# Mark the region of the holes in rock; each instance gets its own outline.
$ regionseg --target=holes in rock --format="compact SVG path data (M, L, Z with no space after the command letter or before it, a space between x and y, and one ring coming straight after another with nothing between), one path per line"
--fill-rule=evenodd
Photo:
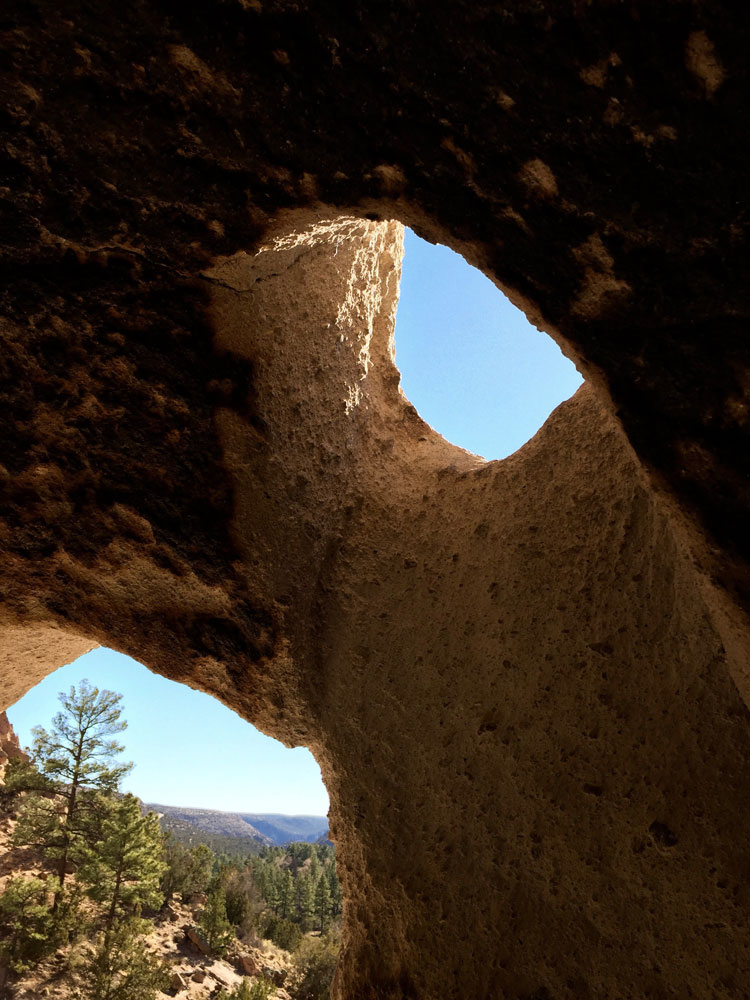
M673 847L678 844L678 839L668 825L659 821L654 821L649 828L649 832L655 843L660 846L667 847Z
M424 420L450 442L490 460L504 458L518 449L537 432L554 408L574 393L583 380L552 339L535 328L486 277L447 247L430 245L407 229L396 329L396 363L402 375L402 389Z
M72 690L80 703L81 681L122 695L120 719L128 722L125 731L101 734L122 744L125 750L105 764L133 761L136 766L121 780L120 791L132 794L160 815L162 826L182 845L165 850L158 829L149 844L130 842L140 819L137 804L129 795L95 798L96 777L83 780L75 802L64 883L84 895L81 912L83 940L50 937L49 948L14 925L4 900L9 880L31 878L38 881L36 904L51 906L56 885L44 881L59 870L61 834L70 803L71 771L41 768L55 782L39 795L3 784L0 766L0 939L13 932L19 967L10 978L22 989L43 989L50 982L76 986L75 975L87 975L99 934L113 917L116 927L139 909L148 922L137 933L170 967L173 983L199 981L218 991L222 981L237 985L239 976L256 977L266 965L281 984L286 960L277 961L279 951L259 938L292 952L306 935L311 936L310 948L326 952L332 976L342 904L333 848L328 841L328 798L317 763L307 749L289 749L260 733L214 699L155 674L113 650L98 649L51 674L6 712L22 747L32 745L37 724L52 734L60 711L70 730L56 754L69 764L80 733L73 714L59 702L58 693ZM13 844L14 831L32 822L38 799L51 818L55 842L23 836ZM117 843L152 859L148 864L131 860L122 896L116 898L113 877ZM65 973L51 956L59 946L76 951ZM184 935L185 926L197 926L198 942L192 949ZM31 930L46 934L49 927L35 924ZM195 854L202 843L214 853ZM211 954L200 952L208 940ZM65 905L75 906L66 894Z

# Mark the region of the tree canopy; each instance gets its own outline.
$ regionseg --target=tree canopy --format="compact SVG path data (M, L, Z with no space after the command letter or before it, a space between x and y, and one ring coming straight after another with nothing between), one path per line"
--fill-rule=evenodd
M115 759L125 748L113 737L124 730L128 724L121 718L121 695L107 690L100 690L84 679L79 685L59 694L62 710L55 715L49 730L39 725L33 728L32 761L44 780L47 789L31 797L23 810L14 838L16 843L36 844L44 849L48 860L55 861L60 887L64 884L73 850L80 841L80 827L85 805L90 802L85 793L96 791L113 794L132 765Z

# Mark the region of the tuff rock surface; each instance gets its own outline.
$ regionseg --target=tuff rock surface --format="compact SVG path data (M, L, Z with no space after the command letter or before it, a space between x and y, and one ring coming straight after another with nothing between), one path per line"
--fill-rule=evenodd
M3 702L11 703L49 671L99 642L118 648L165 675L211 692L272 735L314 749L332 797L331 822L346 898L344 946L333 994L343 998L744 997L750 971L748 645L748 478L747 11L711 0L659 4L520 0L499 6L455 1L429 7L239 0L183 5L164 0L123 4L8 0L2 11L1 315L3 436L0 582ZM401 394L391 349L401 250L400 221L457 249L498 283L575 359L588 382L521 451L488 465L434 435Z
M0 781L2 780L4 768L10 759L28 759L26 753L21 749L18 737L8 719L7 715L4 711L0 713Z

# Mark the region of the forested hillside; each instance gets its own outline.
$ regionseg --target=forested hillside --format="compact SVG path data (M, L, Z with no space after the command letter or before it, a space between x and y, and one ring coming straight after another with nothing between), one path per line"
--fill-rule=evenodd
M254 814L240 813L242 819L249 823L263 835L268 837L274 844L279 845L295 842L316 842L324 835L328 834L328 821L326 816L290 816L275 814Z
M225 853L234 857L241 857L258 852L262 847L271 845L271 840L243 821L238 814L207 810L172 807L159 804L147 803L144 808L152 811L158 816L163 833L171 835L176 841L189 846L204 843L219 853Z
M220 850L225 848L234 854L241 852L254 853L265 845L282 845L294 842L315 842L328 837L328 819L323 816L293 816L222 811L151 803L147 803L147 808L159 815L163 831L170 832L181 842L189 843L206 842ZM231 844L232 839L241 843Z

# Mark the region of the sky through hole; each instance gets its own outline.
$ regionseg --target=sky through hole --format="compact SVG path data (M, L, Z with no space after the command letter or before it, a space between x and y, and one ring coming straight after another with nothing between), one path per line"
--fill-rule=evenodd
M396 325L396 363L402 375L402 389L425 421L452 443L489 459L501 459L517 450L534 435L555 407L574 393L583 379L549 336L537 330L484 275L447 247L430 245L407 229L405 233L405 252Z

